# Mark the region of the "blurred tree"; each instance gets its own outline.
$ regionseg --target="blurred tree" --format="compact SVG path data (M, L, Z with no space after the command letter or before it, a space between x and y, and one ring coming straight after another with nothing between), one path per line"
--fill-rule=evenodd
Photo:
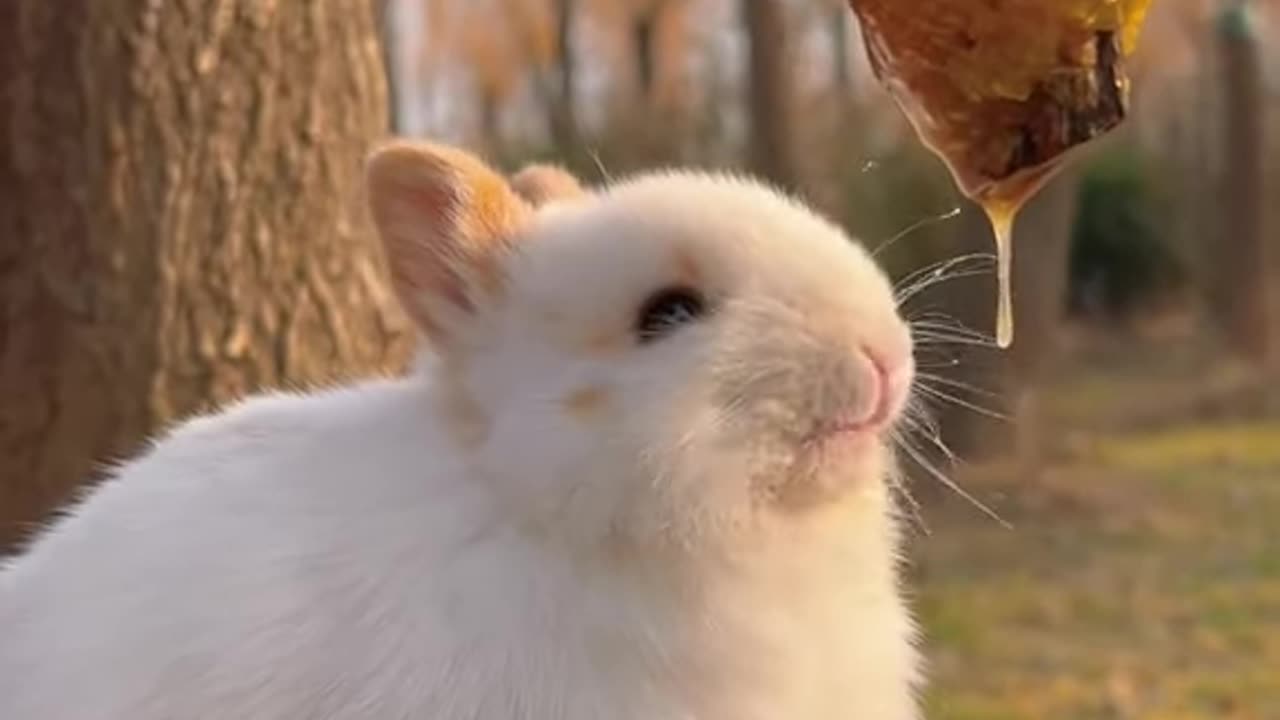
M375 8L376 29L382 54L382 62L388 77L387 88L388 117L390 129L398 134L403 132L402 120L397 113L403 101L397 95L403 82L396 79L399 54L398 40L395 25L397 20L396 7L396 0L372 0Z
M1056 356L1066 305L1070 241L1076 208L1079 168L1068 166L1021 211L1014 233L1014 299L1015 341L1006 352L975 344L964 336L950 350L956 366L930 371L944 378L933 386L949 397L923 391L938 412L943 439L957 455L972 459L988 455L1012 454L1022 461L1027 472L1034 472L1041 456L1042 415L1038 391ZM937 288L938 306L965 327L991 336L994 326L996 286L991 272L977 280L948 283ZM981 210L969 203L955 227L954 255L993 252L992 230ZM957 333L937 329L941 346L947 344L943 338Z
M837 94L837 101L842 104L852 102L855 91L851 61L852 25L857 17L850 11L848 0L827 0L827 29L829 36L832 70L831 86Z
M581 147L581 129L578 116L579 62L577 43L582 5L580 0L477 0L463 4L440 0L442 6L448 4L449 21L433 26L432 41L462 52L454 55L475 72L478 83L481 125L489 126L486 135L492 136L499 114L516 89L527 81L541 109L552 142L561 154L575 154Z
M621 36L628 55L620 59L633 73L633 83L621 85L627 90L614 98L602 133L593 138L612 167L622 171L680 162L689 134L690 111L679 71L691 52L690 41L685 24L691 0L630 0L623 3L599 1L593 5L592 21L598 34L607 38L611 35Z
M741 0L741 12L748 42L749 110L751 129L749 153L753 170L784 188L798 189L800 178L793 144L794 140L792 109L793 80L791 76L789 36L784 9L779 0Z
M458 29L461 45L461 58L473 75L477 91L479 107L479 128L483 144L490 153L500 153L503 145L501 126L501 115L502 109L513 93L520 78L520 59L515 56L506 33L496 30L503 27L502 20L488 23L466 22Z
M411 341L405 324L384 286L382 260L366 230L357 187L368 142L387 129L387 96L372 4L108 0L56 3L40 0L0 2L0 74L9 85L0 99L0 239L0 531L0 544L14 541L104 464L138 449L140 440L177 418L265 386L303 386L401 366Z
M428 117L431 109L426 97L427 84L423 79L432 69L437 59L433 48L423 41L429 35L440 3L429 0L375 0L380 15L379 21L390 99L392 129L396 135L418 136L428 132Z
M551 132L555 143L566 153L572 152L580 146L579 127L577 117L578 66L574 37L575 24L579 0L552 0L554 21L554 48L553 61L557 80L555 93L549 107Z
M663 13L672 5L672 0L651 0L644 3L632 13L630 24L631 43L637 86L640 98L646 105L653 102L657 86L659 60L658 55L658 33Z
M686 64L693 49L688 27L689 18L698 4L695 0L629 0L624 4L628 9L625 20L637 98L646 105L653 107L678 100L678 68ZM595 6L597 10L593 15L597 22L608 22L615 13L603 13L603 7L612 4L611 0L598 0Z
M1274 350L1268 293L1270 262L1264 228L1264 90L1259 46L1250 12L1250 3L1245 0L1226 0L1218 16L1217 31L1219 40L1222 104L1221 138L1224 166L1219 237L1209 240L1215 245L1208 251L1220 273L1217 282L1218 313L1228 336L1237 351L1264 366Z
M929 393L921 388L916 392L937 422L941 442L958 457L976 458L989 448L982 443L988 433L993 413L1003 413L1006 408L998 404L993 370L1002 358L990 344L977 339L979 335L989 335L994 325L994 300L996 289L993 262L967 264L968 267L982 267L984 272L968 278L957 277L934 286L905 306L916 340L921 386L935 386L951 398ZM970 256L990 256L993 243L989 221L978 206L965 202L962 212L950 226L951 235L943 259ZM922 499L931 497L944 489L930 482L924 482ZM958 332L923 325L930 320L965 330Z
M1069 257L1074 220L1077 214L1080 168L1077 162L1064 170L1025 208L1015 233L1015 340L1008 357L1011 372L1006 376L1009 428L1014 434L1014 446L1026 472L1036 472L1043 457L1043 416L1040 390L1057 357L1068 289Z

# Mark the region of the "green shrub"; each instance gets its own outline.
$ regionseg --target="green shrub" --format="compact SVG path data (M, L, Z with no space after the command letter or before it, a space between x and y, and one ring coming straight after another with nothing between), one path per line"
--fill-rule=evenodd
M1069 298L1071 310L1084 314L1098 314L1114 318L1125 316L1142 305L1180 286L1185 278L1185 262L1176 250L1172 238L1168 197L1158 180L1159 168L1134 148L1110 148L1096 157L1084 171L1080 187L1070 255Z

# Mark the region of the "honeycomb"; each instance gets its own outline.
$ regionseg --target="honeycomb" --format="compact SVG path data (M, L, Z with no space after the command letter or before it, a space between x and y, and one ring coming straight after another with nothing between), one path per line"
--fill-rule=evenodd
M922 141L945 161L963 193L981 202L1013 202L1033 191L1069 151L1107 133L1121 122L1128 111L1129 85L1124 60L1132 53L1151 0L849 0L861 24L873 70L903 110Z
M999 293L996 318L996 344L1007 348L1013 340L1012 265L1012 226L1019 210L1077 150L1119 126L1128 112L1130 83L1124 64L1134 50L1151 0L848 0L859 20L873 71L904 112L923 144L943 159L960 190L984 208L992 224L997 248Z

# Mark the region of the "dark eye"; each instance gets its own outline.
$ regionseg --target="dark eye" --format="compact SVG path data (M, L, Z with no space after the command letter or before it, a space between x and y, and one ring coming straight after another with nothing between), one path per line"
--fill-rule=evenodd
M651 296L641 307L636 319L635 333L641 343L648 343L662 338L681 326L694 320L703 315L706 309L706 301L700 293L690 288L673 287L661 290Z

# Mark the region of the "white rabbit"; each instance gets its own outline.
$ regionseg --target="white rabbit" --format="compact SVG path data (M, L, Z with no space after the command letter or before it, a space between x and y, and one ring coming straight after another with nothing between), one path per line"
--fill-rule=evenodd
M896 515L887 481L893 463L887 434L903 410L913 377L912 345L886 278L860 246L798 203L748 179L680 171L649 174L589 190L555 168L535 167L509 180L465 151L397 140L373 154L366 170L368 202L388 255L395 292L430 344L410 375L306 394L267 394L178 426L71 508L0 573L0 716L3 720L392 719L541 720L906 720L917 717L915 628L898 592Z

